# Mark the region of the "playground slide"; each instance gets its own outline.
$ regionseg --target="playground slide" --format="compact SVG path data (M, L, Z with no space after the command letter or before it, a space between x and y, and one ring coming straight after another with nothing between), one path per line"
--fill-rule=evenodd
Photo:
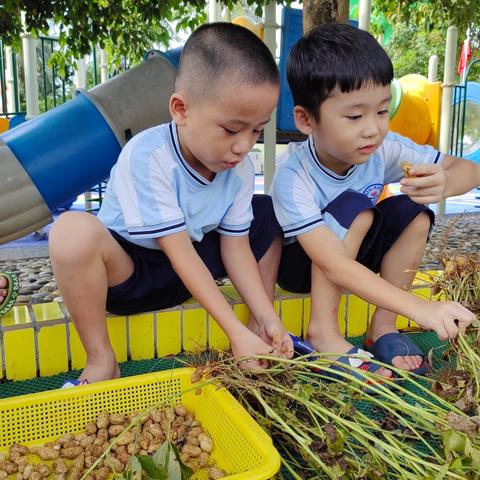
M121 149L131 136L145 129L169 120L168 101L173 90L178 52L172 51L165 54L152 54L140 65L88 91L79 91L75 98L0 135L0 245L39 229L52 221L52 212L108 177Z

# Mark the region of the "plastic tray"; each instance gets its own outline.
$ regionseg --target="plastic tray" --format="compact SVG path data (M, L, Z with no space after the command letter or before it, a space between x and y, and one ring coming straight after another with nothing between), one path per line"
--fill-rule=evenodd
M269 437L225 388L218 389L212 385L205 386L197 396L190 380L193 368L182 368L168 371L146 374L71 388L8 398L0 401L0 451L5 451L13 442L29 446L54 440L68 432L74 433L82 431L86 423L93 420L103 411L128 413L150 407L163 401L173 399L172 403L182 403L192 411L213 439L214 447L212 458L218 466L228 473L227 479L259 480L273 477L280 467L280 458ZM193 478L199 480L208 478L206 471L198 471Z

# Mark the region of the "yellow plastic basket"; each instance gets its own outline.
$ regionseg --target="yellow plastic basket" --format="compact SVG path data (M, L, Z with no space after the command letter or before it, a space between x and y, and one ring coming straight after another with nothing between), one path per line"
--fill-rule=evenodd
M192 411L213 439L215 447L211 457L217 465L229 474L227 478L231 480L258 480L272 478L280 467L280 458L269 437L225 388L217 389L214 385L203 386L201 394L196 395L190 380L193 369L183 368L168 371L135 376L73 388L26 395L0 400L0 451L4 451L15 442L29 446L53 440L69 432L73 433L83 431L85 424L93 420L103 411L128 413L146 408L166 400L175 399L173 403L181 402ZM198 471L193 478L201 480L208 478L206 471Z

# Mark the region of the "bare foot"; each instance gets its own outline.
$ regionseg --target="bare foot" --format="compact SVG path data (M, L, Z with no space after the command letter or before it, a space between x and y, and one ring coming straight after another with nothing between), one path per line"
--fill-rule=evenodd
M2 304L6 297L7 293L8 285L8 281L6 277L0 274L0 304Z
M87 363L78 380L86 380L91 383L118 378L120 377L120 370L114 356L106 356L101 358L91 359L87 358Z

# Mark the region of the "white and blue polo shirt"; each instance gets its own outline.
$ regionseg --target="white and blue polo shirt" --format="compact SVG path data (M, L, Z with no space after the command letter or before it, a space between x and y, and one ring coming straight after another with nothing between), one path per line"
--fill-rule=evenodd
M207 232L215 230L224 235L238 236L247 235L253 218L251 203L254 191L254 171L252 161L247 157L233 168L216 174L212 181L206 180L188 164L181 154L175 122L171 122L145 130L130 140L123 149L117 162L112 169L98 217L105 225L131 242L141 246L153 249L159 249L157 238L186 230L192 241L200 241Z
M412 164L429 163L442 163L444 155L429 145L419 145L397 133L389 132L380 146L370 157L366 163L352 166L345 175L339 175L326 168L318 161L312 136L303 142L289 144L287 152L278 158L276 172L273 179L271 191L275 213L284 233L286 243L294 241L297 236L323 225L328 226L342 241L348 230L338 216L334 217L328 210L329 205L340 195L347 191L359 193L370 199L372 206L376 204L385 184L399 181L404 176L400 164L406 160Z

